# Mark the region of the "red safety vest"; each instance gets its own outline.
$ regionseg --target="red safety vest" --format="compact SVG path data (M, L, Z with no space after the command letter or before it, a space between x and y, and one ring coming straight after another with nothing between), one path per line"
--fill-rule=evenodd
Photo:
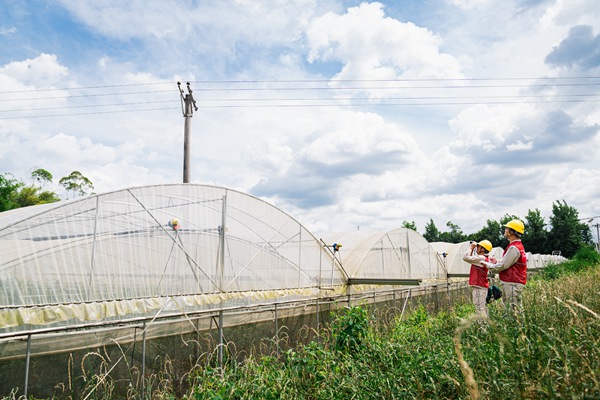
M489 288L489 284L487 276L488 274L488 268L481 266L477 266L472 264L470 270L469 281L469 285L474 286ZM491 258L485 255L485 262L495 263L498 261L494 258Z
M507 253L508 249L512 246L516 247L520 251L520 256L517 260L512 266L505 270L500 272L499 275L500 280L503 282L526 284L527 272L527 259L525 250L521 241L517 240L509 243L504 252L503 256Z

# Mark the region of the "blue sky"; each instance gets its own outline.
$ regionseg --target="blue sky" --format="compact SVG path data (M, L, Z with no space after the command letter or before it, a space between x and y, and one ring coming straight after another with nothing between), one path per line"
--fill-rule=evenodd
M468 234L507 214L521 216L537 208L548 218L554 201L563 200L579 209L581 217L600 215L600 101L600 8L596 0L492 0L354 1L284 0L162 1L36 1L4 1L0 14L0 172L9 172L25 182L36 168L48 169L57 180L74 170L82 171L100 193L140 185L182 182L183 120L176 82L190 82L199 108L192 119L191 181L233 188L258 196L289 213L314 232L397 228L405 221L414 221L422 234L430 217L442 231L450 220Z

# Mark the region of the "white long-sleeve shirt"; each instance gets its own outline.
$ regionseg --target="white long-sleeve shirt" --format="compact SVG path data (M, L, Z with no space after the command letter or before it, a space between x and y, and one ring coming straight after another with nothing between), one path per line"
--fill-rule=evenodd
M471 249L467 249L467 251L463 254L462 259L464 261L470 264L472 264L478 266L484 266L480 263L484 261L485 261L485 256L477 254Z
M511 267L520 258L521 254L518 248L514 246L510 246L503 258L496 263L495 264L487 262L482 262L482 265L486 267L493 273L497 273L505 270Z

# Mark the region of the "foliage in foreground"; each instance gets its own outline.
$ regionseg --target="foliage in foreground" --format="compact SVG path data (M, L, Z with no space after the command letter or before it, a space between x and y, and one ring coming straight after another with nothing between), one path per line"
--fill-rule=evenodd
M595 398L600 395L600 301L597 290L600 274L597 258L586 253L577 257L559 273L578 271L547 280L542 277L531 282L524 294L524 313L511 318L506 314L501 302L492 303L490 309L491 319L488 323L477 319L471 305L458 306L451 310L433 315L421 306L404 319L399 318L389 326L378 326L376 321L368 318L363 307L354 307L339 315L332 326L319 340L286 352L282 356L268 355L247 359L243 364L229 363L221 372L218 368L202 367L192 372L190 380L193 387L185 399L340 399L356 398L361 399L425 398L430 399L501 398ZM594 268L584 268L586 257L597 263Z

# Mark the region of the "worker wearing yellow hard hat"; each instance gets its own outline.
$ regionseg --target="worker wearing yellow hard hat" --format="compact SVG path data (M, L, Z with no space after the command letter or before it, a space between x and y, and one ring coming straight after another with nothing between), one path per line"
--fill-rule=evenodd
M504 236L509 240L509 244L504 251L501 261L496 263L482 262L484 266L488 267L491 272L498 273L509 310L515 311L522 307L522 292L526 284L527 278L527 259L525 250L521 241L521 237L525 231L524 223L517 219L512 219L505 224Z
M472 293L472 300L478 315L485 317L489 317L486 298L488 293L489 284L488 277L488 269L481 264L484 262L497 263L496 259L489 256L489 252L493 249L492 243L488 240L483 240L477 243L473 241L468 248L462 258L466 262L471 264L469 275L469 283Z

